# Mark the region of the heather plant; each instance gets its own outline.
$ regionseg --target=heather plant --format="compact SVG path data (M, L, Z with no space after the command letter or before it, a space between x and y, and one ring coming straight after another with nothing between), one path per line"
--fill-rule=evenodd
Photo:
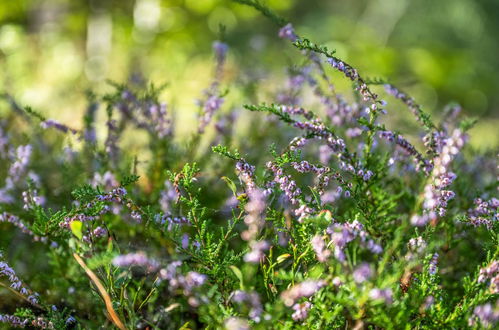
M0 221L1 235L0 274L1 295L0 328L29 327L48 329L118 328L123 329L214 329L455 328L494 328L499 322L499 238L496 154L479 154L468 145L468 132L475 120L458 117L460 108L452 105L437 122L410 96L383 79L369 79L333 51L299 35L290 24L256 0L236 0L259 11L279 25L276 34L301 57L298 64L289 69L289 78L276 90L254 94L249 87L236 103L227 97L239 85L259 85L255 82L224 80L224 67L230 47L222 41L214 41L214 78L198 100L199 121L189 138L176 137L174 109L160 100L165 87L133 81L127 84L111 83L110 93L88 92L82 128L74 128L45 117L41 112L18 104L9 94L2 95L11 110L2 120L0 128ZM392 126L391 116L405 115L407 109L421 129L417 135ZM130 135L143 137L138 148L132 148L125 139ZM341 91L334 81L347 78L353 88ZM243 120L250 124L242 132L233 127Z

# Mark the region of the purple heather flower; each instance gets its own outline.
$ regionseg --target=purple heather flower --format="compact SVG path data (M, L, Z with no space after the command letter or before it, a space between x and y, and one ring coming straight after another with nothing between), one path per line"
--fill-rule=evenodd
M116 256L112 261L113 265L117 267L126 268L136 266L143 267L149 270L147 271L152 271L158 268L159 263L155 260L148 258L144 252L137 252L135 253L131 253L123 255Z
M355 282L358 283L362 283L367 280L373 275L372 272L371 266L367 263L363 263L357 267L353 273L353 277Z
M0 314L0 322L8 324L9 326L22 328L26 327L29 323L29 319L23 319L17 316L10 315L4 314Z
M183 234L181 242L181 245L183 249L187 249L189 246L189 235L187 234Z
M369 297L374 300L382 300L387 304L391 304L393 301L393 294L392 289L385 289L373 288L369 293Z
M256 189L256 184L254 180L256 180L254 178L255 166L251 165L244 160L241 160L236 163L236 170L239 177L241 181L245 184L248 191L249 192L250 192L255 189Z
M74 323L76 323L76 319L72 316L70 316L66 319L65 323L66 325L70 325Z
M430 308L434 303L435 299L434 296L431 295L426 297L424 302L422 306L424 310L426 310Z
M424 225L429 221L436 221L439 217L445 216L448 201L454 198L455 193L449 190L442 189L453 183L452 182L457 177L454 173L449 171L450 163L464 145L468 137L458 129L452 131L452 135L443 142L444 145L441 151L433 161L433 169L431 173L431 181L424 187L423 216L418 216L411 221L415 225Z
M298 38L294 31L294 29L291 23L289 23L280 29L278 34L280 38L287 39L293 42L295 42Z
M100 173L96 172L92 180L92 185L95 187L100 186L104 188L106 190L110 190L115 188L119 186L119 182L117 181L115 177L110 171L106 171L105 173L101 175Z
M49 119L40 123L40 125L43 129L47 129L51 127L56 129L64 133L67 133L68 131L74 134L78 133L77 132L76 130L72 129L65 125L57 121L50 119Z
M426 243L421 236L418 236L418 237L410 239L408 244L411 249L411 250L421 253L423 252L427 245Z
M476 227L481 225L485 225L489 229L491 229L494 222L498 221L499 217L497 211L499 207L499 199L493 198L487 201L477 197L474 201L474 208L470 208L468 211L468 218L471 224Z
M265 219L264 214L266 206L266 197L262 189L253 189L248 192L249 200L245 206L245 210L247 214L244 221L247 226L247 230L244 231L241 235L242 238L247 241L252 241L256 239L259 233L265 224Z
M307 140L306 138L302 137L294 137L289 144L289 149L292 151L302 148L306 144Z
M361 128L355 127L356 128L351 128L347 129L345 133L346 135L347 136L351 138L357 137L361 135L363 131Z
M281 294L281 298L286 306L290 307L295 304L296 301L303 297L307 298L313 295L323 287L326 285L326 282L322 280L307 280L295 285Z
M263 313L263 308L258 293L254 292L248 292L241 290L236 290L231 295L231 299L235 302L239 304L245 304L250 307L249 314L248 313L249 318L256 322L260 322L261 318L261 314Z
M22 175L26 174L29 163L32 153L32 145L25 145L17 147L13 156L14 161L9 170L9 178L12 183L7 182L7 188L14 183L19 182Z
M225 61L227 52L229 48L227 44L220 41L214 41L212 45L213 51L214 51L217 63L220 65Z
M164 268L160 269L159 274L160 279L165 280L170 280L174 279L177 275L177 268L181 266L182 262L180 261L174 261L166 266L166 268Z
M236 317L230 317L224 321L224 325L226 330L250 330L250 326L247 320L242 318Z
M477 326L476 321L479 321L481 325L485 328L494 327L499 320L499 300L497 300L494 308L491 303L486 303L486 304L475 307L472 317L468 321L470 326Z
M328 227L327 231L331 236L331 240L334 245L334 254L336 258L340 261L345 261L345 256L343 250L347 244L357 238L360 238L360 245L369 250L373 253L378 254L383 251L382 247L371 239L369 239L368 235L361 223L356 220L350 223L334 224Z
M311 309L312 305L310 302L306 301L306 302L294 304L292 308L295 311L292 315L293 320L296 321L301 321L305 320L308 316L308 311Z
M305 204L302 204L299 208L294 211L295 214L298 218L298 222L303 222L303 220L312 215L315 211L315 210L309 207Z
M33 237L36 238L37 236L30 230L28 228L20 218L14 215L10 214L6 212L2 212L4 213L0 213L0 222L8 222L17 227L24 233Z
M14 270L4 261L0 261L0 277L5 277L10 283L10 287L14 290L18 292L28 300L31 304L36 305L38 304L38 293L34 293L30 294L30 292L25 286L22 282L17 276ZM0 260L4 257L0 252Z
M492 294L496 294L499 293L499 261L497 260L493 260L488 266L481 269L479 274L478 281L479 283L483 283L487 281L488 280L490 280L490 283L489 288Z
M438 269L438 259L439 255L438 253L434 253L429 263L428 271L430 275L434 275L437 273Z
M413 145L402 136L394 133L390 131L380 131L379 134L380 137L390 142L393 142L403 150L409 155L414 157L417 162L417 169L421 168L425 173L429 173L432 169L431 163L420 154Z
M92 231L92 235L95 237L102 237L106 235L107 235L107 230L105 228L98 226Z
M297 187L296 182L292 179L290 175L286 175L283 170L280 166L273 162L268 162L265 166L274 173L274 181L279 184L281 191L283 191L285 195L291 203L291 204L296 205L298 204L298 199L301 194L301 188Z
M320 262L326 262L329 257L330 257L331 253L331 251L327 248L325 243L323 239L320 235L316 235L312 238L311 243L312 247L314 250L319 261Z
M259 263L264 257L265 256L264 251L268 250L270 246L268 242L264 241L251 241L249 245L250 245L251 250L247 253L244 256L244 260L245 262L254 263Z
M339 71L343 73L345 76L353 81L357 80L359 77L357 70L346 64L340 60L335 58L328 58L327 61L335 68ZM364 93L362 93L362 91L368 86L364 87L362 86L360 90L363 95L364 97Z

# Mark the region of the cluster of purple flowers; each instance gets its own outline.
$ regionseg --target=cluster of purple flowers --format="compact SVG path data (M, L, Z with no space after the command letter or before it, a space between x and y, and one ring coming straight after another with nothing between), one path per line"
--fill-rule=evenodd
M3 276L7 278L10 283L10 287L26 298L32 305L38 305L38 293L31 293L30 291L22 282L18 277L13 269L4 261L0 261L0 277ZM4 257L0 253L0 258Z
M215 113L220 109L224 102L224 99L219 90L219 86L223 70L223 66L225 61L228 48L227 44L217 41L213 42L213 49L215 53L216 61L215 77L209 88L204 91L205 96L204 100L198 100L197 103L202 107L202 111L198 128L198 133L203 133L206 127L210 122Z
M143 252L135 252L137 253L132 253L121 255L115 257L112 262L114 266L123 268L134 267L141 267L145 268L150 272L156 270L159 266L159 262L153 259L151 259Z
M449 170L450 164L453 159L464 145L467 139L466 135L458 129L455 129L450 137L446 138L440 153L433 160L433 170L431 174L430 182L425 186L424 190L423 215L414 215L411 219L411 223L416 226L423 226L430 221L435 222L440 217L445 216L448 202L455 197L455 192L444 189L448 186L455 180L456 175Z
M170 214L166 214L162 215L158 213L155 217L156 224L157 223L163 225L168 224L167 229L169 232L175 226L182 225L186 225L190 226L192 224L191 223L187 217L181 216L173 216Z
M86 222L92 222L98 219L99 217L97 216L89 215L81 213L71 216L65 217L63 221L59 223L59 227L70 229L70 226L73 221L78 221L83 223Z
M417 166L416 169L422 169L426 173L430 173L432 166L430 162L421 155L412 144L399 134L389 131L380 131L379 134L380 137L387 140L387 141L394 142L403 150L409 155L414 157L417 162Z
M296 137L292 139L288 146L291 151L294 151L301 148L306 145L307 139L303 137Z
M115 202L120 203L123 201L123 197L127 195L127 193L126 189L122 187L118 187L105 194L99 195L96 197L98 201Z
M304 301L306 302L294 304L292 308L294 311L292 315L292 319L295 321L301 321L305 320L308 316L308 313L312 306L313 306L310 302L306 301Z
M382 300L387 304L391 304L393 301L393 293L392 289L385 289L373 288L375 289L371 289L369 293L369 297L374 300Z
M244 160L241 160L236 163L236 170L238 175L240 179L245 185L247 189L248 193L256 189L256 184L254 178L255 166L251 165Z
M58 130L64 133L71 132L72 134L76 134L79 132L78 131L67 126L55 120L49 119L46 120L41 122L40 125L43 129L53 128Z
M412 260L416 258L418 256L422 255L426 249L427 245L426 241L420 236L419 236L415 238L411 238L408 243L409 251L405 258L408 260Z
M323 167L314 165L305 160L300 162L292 162L291 165L294 169L301 173L308 173L312 172L312 173L316 174L317 183L316 187L315 187L320 195L324 194L324 190L327 186L329 184L330 178L329 174L330 170L328 167Z
M120 135L118 128L118 124L117 120L110 118L106 122L107 132L107 136L105 142L105 150L115 165L117 161L120 151L118 144Z
M302 282L295 285L289 289L281 293L281 298L286 306L290 307L294 305L299 299L304 298L308 298L312 296L327 284L324 280L315 280L309 279L311 280L306 280Z
M373 272L372 268L370 264L366 262L364 262L357 266L354 271L352 275L355 282L360 284L371 278L373 274Z
M28 210L33 208L33 206L40 206L44 204L45 200L44 196L39 196L37 190L33 189L29 191L23 191L22 195L24 204L22 209Z
M195 289L203 285L207 281L208 277L205 275L194 271L190 271L185 275L179 274L178 269L182 263L181 261L174 261L166 266L165 268L160 269L158 275L159 279L168 281L169 285L171 291L181 290L182 294L188 298L188 303L193 307L197 307L200 303L200 298L203 302L206 298L195 293Z
M107 171L102 174L98 173L100 172L95 172L93 178L91 182L94 187L100 186L107 190L110 190L115 188L119 186L119 182L116 179L113 173L109 171Z
M36 319L32 320L31 325L36 328L45 329L54 329L54 325L53 325L52 321L49 321L42 317L37 317Z
M251 189L248 194L249 200L245 206L245 210L247 214L244 220L247 228L241 235L242 239L246 241L252 241L257 239L258 235L265 224L264 214L266 206L266 199L265 195L263 191L259 189Z
M499 320L499 300L496 300L494 307L491 303L486 303L486 304L475 307L473 314L468 321L469 326L476 327L477 325L477 321L485 328L490 328L494 327Z
M173 185L169 180L165 180L164 184L164 188L160 193L160 199L159 201L161 209L164 213L170 213L173 204L176 204L179 198L179 196L176 190L173 186Z
M203 113L200 119L199 129L198 129L200 133L204 132L206 126L210 123L212 118L216 111L220 109L224 102L223 98L217 95L210 95L204 103L203 106Z
M330 120L332 124L339 127L346 124L354 121L359 115L359 107L357 103L351 104L346 101L341 95L337 94L334 101L327 97L321 97L321 101L326 107L325 111ZM346 135L349 137L355 137L359 135L362 131L359 127L354 127L346 130Z
M0 314L0 322L8 325L14 328L25 328L29 323L29 319L25 318L21 318L17 316L4 314Z
M327 261L327 259L331 256L331 252L327 247L325 242L321 235L316 235L312 238L311 243L312 247L316 254L317 259L321 262L323 263Z
M499 260L493 260L488 266L481 269L479 274L478 281L480 283L484 283L490 279L490 283L489 287L491 294L495 294L499 293Z
M167 106L165 102L160 104L155 104L151 105L148 109L152 127L154 132L155 132L159 138L164 138L170 136L172 133L172 129L171 120L167 116Z
M281 38L291 40L289 41L295 42L298 38L294 31L294 29L291 23L289 23L287 24L279 30L278 36Z
M297 70L293 70L290 74L287 85L287 88L277 94L276 97L277 102L281 104L294 105L301 103L301 99L299 97L299 93L303 86L307 81L313 84L313 78L310 76L311 66L305 66Z
M8 172L8 175L5 180L5 186L2 188L0 188L0 203L12 203L16 200L11 196L10 192L15 188L17 184L21 182L24 176L28 174L28 168L32 154L32 146L28 144L29 145L21 145L16 148L12 147L9 148L9 155L12 162ZM36 181L36 176L31 172L32 179ZM6 148L8 145L8 140L5 142L7 143Z
M22 175L26 173L30 160L32 153L32 149L33 149L31 145L22 145L17 148L15 152L15 156L13 157L14 161L9 170L10 179L14 182L20 181Z
M334 254L335 258L342 262L345 261L345 257L344 250L347 244L357 238L360 238L360 242L363 247L366 248L375 254L379 254L383 251L382 247L373 240L369 238L368 233L364 229L363 225L355 219L352 223L334 224L327 228L327 233L331 235L331 240L334 245Z
M250 319L258 323L261 319L261 316L263 312L263 308L261 303L260 296L255 292L248 292L241 290L237 290L231 293L231 300L239 304L245 304L249 307L249 311L248 315Z
M480 198L476 198L474 201L474 208L470 208L468 211L468 218L470 222L473 226L477 226L484 225L489 229L491 229L493 225L499 218L498 212L499 204L499 199L495 198L491 198L490 200L484 200Z
M334 58L328 58L328 61L331 66L341 72L348 78L353 81L357 80L359 76L357 70L352 67L344 62L338 59Z
M439 255L438 253L434 253L430 261L429 262L428 271L430 275L434 275L437 274L438 270L438 261Z
M253 240L249 242L250 251L244 255L244 261L250 263L258 264L262 261L265 255L264 252L268 250L270 248L270 244L267 241L263 240L259 241Z
M41 240L45 242L46 238L39 237L34 234L24 223L20 218L12 214L5 212L1 213L0 214L0 222L6 222L10 223L18 228L24 233L28 235L32 236L35 241Z
M299 203L299 199L301 194L301 189L297 185L290 175L285 175L283 168L276 163L269 160L266 165L267 169L269 169L274 175L274 181L279 184L279 188L285 195L291 203L291 204L296 205Z

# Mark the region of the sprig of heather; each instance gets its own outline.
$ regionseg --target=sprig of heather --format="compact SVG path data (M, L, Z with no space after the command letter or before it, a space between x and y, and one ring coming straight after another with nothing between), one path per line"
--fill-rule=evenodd
M29 228L18 216L11 214L7 212L2 212L4 213L0 213L0 223L2 222L6 222L10 223L21 230L23 233L28 235L32 237L34 241L47 242L47 237L38 236L31 230Z
M228 45L220 41L215 41L213 44L213 49L215 54L216 62L215 76L209 88L204 91L204 98L197 101L197 102L201 109L200 119L198 129L198 133L202 134L216 112L220 109L224 102L224 96L219 87L221 81L227 50L228 52Z
M306 280L293 286L285 291L281 293L281 298L285 305L289 307L293 306L294 304L302 298L308 298L312 296L318 292L322 288L328 284L323 280L315 280L309 279L311 280Z
M478 283L482 283L489 282L489 290L491 294L499 294L499 260L493 260L489 265L485 267L480 269L479 276L477 280Z
M150 272L157 270L159 266L159 262L153 259L148 258L146 254L140 251L141 252L132 253L116 256L112 261L114 266L124 268L137 267L141 267L145 268Z
M380 254L383 250L383 248L373 240L365 230L363 225L359 221L355 220L352 222L348 222L341 224L336 223L328 227L327 230L334 248L334 255L336 259L343 263L346 259L345 253L344 251L348 243L349 243L358 238L360 239L360 245L375 254ZM313 248L317 250L317 247Z
M22 318L17 316L5 314L0 314L0 322L6 324L7 324L11 327L16 328L25 328L29 323L29 319L27 318Z
M4 261L0 261L0 278L5 277L10 283L10 288L14 290L21 296L31 304L36 307L40 306L39 305L39 294L30 290L19 278L13 268L12 268ZM3 260L3 256L0 252L0 260Z
M433 169L428 183L425 185L423 198L423 215L416 214L411 219L411 223L416 226L423 226L431 220L434 224L439 217L443 217L446 213L448 201L455 197L455 192L445 189L458 177L455 173L450 171L450 166L452 161L459 152L467 140L467 135L458 129L455 129L450 137L445 140L442 150L437 157L433 159Z
M469 209L467 213L467 221L475 227L485 225L489 230L493 228L494 224L499 220L498 210L499 206L499 199L493 197L492 199L486 200L479 198L474 199L474 207Z
M378 132L380 137L390 142L394 142L398 146L405 152L416 160L417 164L416 170L422 170L426 174L430 174L433 168L433 164L428 160L419 152L418 152L414 146L401 135L397 133L390 131L382 130Z
M280 120L306 132L305 139L316 138L320 140L325 140L330 149L335 152L340 161L348 162L352 167L356 166L351 153L348 149L343 139L337 136L333 130L329 128L312 112L299 107L280 106L273 104L269 105L265 104L259 105L243 105L247 110L261 112L267 112L276 115ZM304 121L295 120L291 117L292 115L301 116L308 120Z
M57 121L52 119L46 119L40 123L40 126L44 129L53 128L60 131L64 133L68 133L69 132L75 135L79 133L79 131L75 129L68 127L68 126Z
M499 319L499 300L496 300L495 305L491 303L487 303L479 306L476 306L473 311L473 315L468 319L468 325L472 327L477 327L479 324L485 328L492 328L498 323Z

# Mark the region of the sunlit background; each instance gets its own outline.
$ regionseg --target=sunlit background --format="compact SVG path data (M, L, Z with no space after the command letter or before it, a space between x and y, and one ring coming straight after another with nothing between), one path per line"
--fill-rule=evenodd
M91 89L99 93L109 88L105 80L126 81L132 77L170 85L162 97L176 110L183 132L195 126L196 110L195 100L207 86L213 69L211 43L220 37L220 25L226 26L225 40L231 47L225 83L236 91L231 92L231 103L238 103L237 83L252 75L261 76L263 88L275 89L278 79L266 77L266 73L271 71L284 76L286 67L300 58L298 52L285 42L278 39L276 27L254 10L229 1L213 0L18 0L0 2L0 93L8 92L23 105L29 105L48 116L78 127L85 104L85 90ZM453 101L461 104L466 115L479 117L480 121L472 132L472 144L478 148L489 149L498 147L499 133L499 1L492 0L267 0L270 6L293 23L299 34L337 50L339 56L356 66L364 76L385 78L408 91L437 118L445 105ZM8 108L3 101L0 105L0 115Z

